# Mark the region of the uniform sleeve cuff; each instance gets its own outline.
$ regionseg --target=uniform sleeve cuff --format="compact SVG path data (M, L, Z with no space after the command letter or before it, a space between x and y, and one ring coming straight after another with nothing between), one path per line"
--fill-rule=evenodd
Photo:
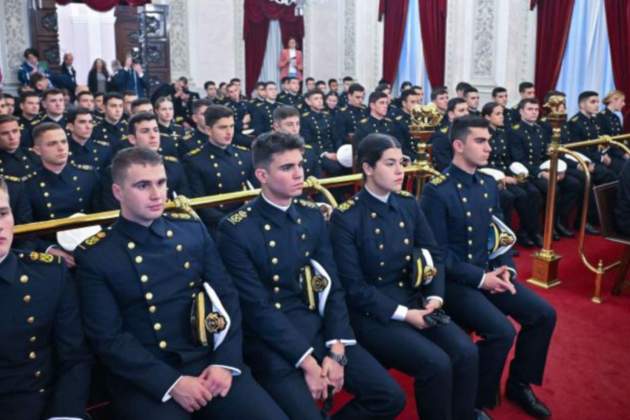
M408 307L402 305L398 305L394 313L392 314L391 319L393 320L400 321L404 321L408 312Z
M223 368L230 371L232 374L232 376L238 376L242 373L240 369L233 367L225 365L217 364L213 364L209 366L214 366Z
M443 306L444 302L443 298L439 296L435 295L431 295L426 298L428 300L437 300L440 304L440 306Z
M357 341L353 339L334 339L330 340L327 340L325 344L327 348L330 348L334 343L339 342L345 346L349 346L356 345Z
M309 356L314 350L314 348L312 347L308 349L297 362L295 365L296 369L297 367L298 369L303 362L305 358Z
M166 392L161 400L163 403L169 401L172 397L170 393L172 390L183 377L184 376L180 376L171 386Z
M485 281L486 275L486 274L485 272L482 276L481 280L477 287L479 289L481 289L482 288Z
M507 267L508 268L506 269L512 273L512 277L513 279L517 277L517 273L516 269L511 267Z

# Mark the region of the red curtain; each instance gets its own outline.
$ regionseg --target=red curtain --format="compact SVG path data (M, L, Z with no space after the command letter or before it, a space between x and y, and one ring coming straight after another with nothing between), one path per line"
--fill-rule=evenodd
M540 99L550 90L555 89L559 74L569 32L574 0L537 0L529 4L537 6L537 36L536 49L535 80L536 90Z
M447 0L418 0L421 26L421 31L425 60L425 65L431 86L435 87L444 85L446 36Z
M94 10L101 12L107 11L119 5L137 6L141 6L145 4L151 3L151 0L56 0L56 4L65 5L71 3L83 3Z
M611 53L613 72L616 88L620 90L626 94L626 98L630 98L630 79L627 73L630 68L630 2L626 0L605 0L605 6L609 39ZM630 130L630 106L626 106L623 111L625 132ZM630 99L626 101L630 104Z
M278 20L280 25L282 40L285 45L289 38L294 37L297 41L299 49L304 35L304 25L303 16L295 16L295 6L282 5L266 0L244 0L244 32L246 79L246 93L251 93L254 89L262 68L265 52L270 20Z
M379 7L379 20L385 18L384 25L383 67L383 79L389 83L393 83L398 68L402 44L404 39L405 23L408 5L408 0L380 0Z

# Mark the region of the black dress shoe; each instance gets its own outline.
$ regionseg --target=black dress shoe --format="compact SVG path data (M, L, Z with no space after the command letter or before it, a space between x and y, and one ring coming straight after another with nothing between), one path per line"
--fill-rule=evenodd
M574 232L571 230L567 228L560 223L556 223L555 228L558 234L561 236L569 238L574 236Z
M527 412L530 416L543 419L551 416L551 413L548 407L546 407L544 403L538 399L529 385L514 381L508 380L506 391L506 397L517 404Z
M596 228L596 227L589 223L588 222L585 226L585 232L590 235L598 235L600 234L600 230Z
M537 233L538 234L533 235L532 240L534 242L535 246L539 248L543 248L544 244L544 239L542 235Z
M476 409L474 410L475 418L477 420L492 420L492 418L486 413L482 410L480 409Z

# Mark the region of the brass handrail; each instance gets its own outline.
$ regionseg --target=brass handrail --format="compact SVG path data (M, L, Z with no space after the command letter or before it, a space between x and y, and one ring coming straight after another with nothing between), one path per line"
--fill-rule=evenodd
M113 222L119 215L119 209L83 215L17 225L14 228L14 235L56 232L62 230L98 224L107 224ZM232 202L243 201L256 197L260 193L260 189L252 189L221 194L187 199L185 204L193 208L204 208ZM310 177L305 181L304 188L315 190L322 193L332 206L336 208L337 202L326 187L337 187L351 185L362 180L362 174L353 174L320 179ZM425 172L433 174L432 170L424 165L411 164L403 170L407 173ZM172 201L167 201L165 210L180 208L182 204Z

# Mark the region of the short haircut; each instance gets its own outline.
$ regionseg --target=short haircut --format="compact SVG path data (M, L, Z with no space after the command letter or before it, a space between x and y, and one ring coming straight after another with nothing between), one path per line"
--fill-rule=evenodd
M332 83L336 83L338 82L337 79L332 78L328 80L328 85L331 85Z
M136 127L141 123L147 121L156 121L157 123L157 118L155 114L147 112L142 112L132 116L129 120L128 125L128 134L135 136L136 132Z
M507 89L499 86L500 87L495 87L492 91L492 96L493 98L497 96L498 94L502 93L507 92Z
M191 111L194 115L195 114L199 111L199 109L203 107L207 107L213 105L213 103L211 100L207 99L203 98L205 99L200 99L196 100L193 102Z
M304 141L298 136L279 132L271 131L271 132L260 134L254 141L251 148L252 152L253 164L255 168L263 167L268 168L273 158L273 154L281 153L292 150L304 151Z
M494 110L497 106L502 106L496 102L492 101L493 102L489 102L484 105L481 111L481 116L483 117L491 115Z
M87 96L95 96L89 91L80 91L76 96L77 103L80 99L82 98L80 97Z
M352 82L354 79L350 76L346 76L344 77L343 77L342 81L345 82Z
M39 59L39 53L37 49L33 48L26 48L23 54L24 59L28 57L28 55L33 55L37 58Z
M127 90L122 93L123 98L129 96L137 96L137 93L135 91L129 90Z
M287 76L283 77L282 77L280 81L282 83L280 84L284 84L287 83L289 81L289 77Z
M431 90L431 94L430 96L432 101L436 100L438 96L446 94L448 94L448 89L444 86L441 86L434 88Z
M456 106L459 104L466 103L466 102L463 98L459 97L457 97L449 99L447 106L447 112L451 112L455 110Z
M265 82L260 81L256 83L256 89L260 88L264 88L265 86Z
M12 115L0 115L0 125L2 125L11 122L15 122L19 124L19 119L16 117Z
M232 109L226 106L220 105L209 105L204 114L205 123L207 127L212 127L219 119L223 118L234 117L234 113Z
M326 82L322 80L318 80L316 83L316 85L324 85L325 87L326 83Z
M88 115L92 116L92 111L91 111L87 108L83 107L79 107L74 110L72 110L68 113L67 118L67 122L70 123L74 123L79 115Z
M386 90L390 90L391 92L391 87L388 83L384 82L386 83L379 83L375 89L375 91L379 91L382 92Z
M42 95L42 100L46 100L48 96L55 95L63 95L63 91L60 89L55 88L51 88L46 90L45 90Z
M273 112L273 122L280 122L288 118L293 117L300 117L300 113L298 109L292 106L286 105L281 105L276 108Z
M150 100L146 98L139 98L132 101L131 106L131 110L133 110L138 107L143 105L147 105L147 104L152 106L152 104Z
M470 93L478 93L478 89L472 86L465 88L464 91L464 96L466 96Z
M32 97L36 97L40 99L42 99L41 98L40 94L34 91L25 91L21 93L19 97L19 102L20 104L25 103L28 98Z
M519 101L518 106L518 110L523 110L526 105L529 104L534 104L539 105L539 102L537 98L526 98Z
M178 79L178 81L180 81L184 83L186 86L188 83L188 78L184 76L180 76Z
M451 142L458 140L465 141L469 134L470 134L471 128L489 128L489 122L484 118L468 115L470 116L464 116L460 118L454 119L451 130Z
M278 85L274 82L272 81L268 81L266 82L265 83L265 90L268 86L272 85L274 86Z
M317 95L321 95L323 100L324 95L323 91L319 89L316 88L316 89L309 90L304 96L305 99L309 99L313 96Z
M401 148L400 142L393 136L387 134L377 133L370 133L358 143L357 160L359 167L366 163L373 168L376 164L376 163L382 156L385 150L392 148Z
M104 97L103 101L104 105L107 105L108 102L113 99L117 99L123 101L123 97L120 93L116 92L109 92L105 94Z
M163 165L163 159L161 155L150 149L142 147L125 148L118 152L112 160L111 171L113 182L118 185L122 185L126 177L128 169L133 165L154 166Z
M14 96L11 94L7 93L3 93L3 97L6 99L11 99L15 100L15 96Z
M412 87L414 85L409 81L405 81L400 84L400 90L403 91Z
M578 104L579 104L588 99L595 96L599 96L599 94L597 92L593 91L583 91L585 92L581 92L578 97Z
M413 88L409 88L405 90L404 90L400 96L401 103L407 101L407 100L409 97L410 96L419 96L419 93L415 90Z
M205 91L206 90L207 90L209 86L216 86L215 82L213 81L206 81L203 86Z
M532 88L534 88L534 84L531 82L525 81L518 84L520 85L518 87L519 93L524 93L525 90Z
M349 86L348 91L348 95L352 95L355 92L365 92L365 89L361 84L357 83L353 83Z
M230 84L239 83L241 82L241 79L237 77L233 77L235 78L231 78L229 81Z
M95 99L99 97L104 97L105 95L105 93L101 92L96 92L94 95L94 97Z
M33 140L33 144L37 144L37 143L41 136L47 132L55 130L62 130L65 135L65 131L59 124L52 122L45 122L39 124L34 127L31 134Z
M387 98L389 96L380 90L377 90L373 92L369 95L368 103L370 104L374 103L383 98Z
M305 79L305 83L309 83L307 82L312 81L314 82L316 80L312 77L308 77Z
M610 92L603 98L602 102L606 105L608 105L612 100L616 98L621 97L625 98L625 94L621 91L616 89Z
M456 85L456 91L464 91L468 88L473 86L472 85L466 82L462 82L464 81L460 82Z
M168 96L162 96L158 98L157 98L154 105L155 109L157 109L161 106L160 105L166 102L173 103L172 99Z

